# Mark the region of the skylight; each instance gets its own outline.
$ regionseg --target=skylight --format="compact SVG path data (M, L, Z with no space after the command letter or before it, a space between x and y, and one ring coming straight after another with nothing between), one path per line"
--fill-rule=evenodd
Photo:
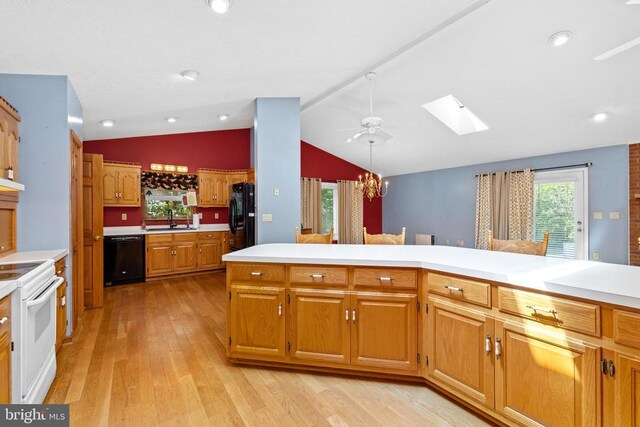
M456 98L452 95L448 95L444 97L422 105L423 107L457 134L462 135L488 130L488 126L483 122Z

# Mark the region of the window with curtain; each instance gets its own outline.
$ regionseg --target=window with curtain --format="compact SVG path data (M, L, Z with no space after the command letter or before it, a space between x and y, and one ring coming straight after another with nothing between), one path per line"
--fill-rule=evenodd
M335 240L339 240L339 229L338 224L339 206L338 187L337 183L328 183L322 182L322 234L328 234L332 227L334 231L333 235Z

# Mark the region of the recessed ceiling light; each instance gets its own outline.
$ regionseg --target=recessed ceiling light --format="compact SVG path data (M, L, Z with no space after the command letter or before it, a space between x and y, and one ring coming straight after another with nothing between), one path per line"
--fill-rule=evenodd
M595 122L602 122L609 118L609 114L605 112L598 112L589 117Z
M198 71L194 70L185 70L180 73L181 76L185 79L190 81L194 81L198 78L200 74Z
M549 39L549 43L556 47L562 46L568 42L572 35L571 31L563 30L552 35Z
M104 120L100 122L104 127L113 127L115 123L114 122L113 120Z
M222 121L226 121L229 117L229 115L227 114L220 114L219 116L218 114L218 119Z
M166 120L168 123L174 123L178 120L174 117L170 117L166 118Z
M231 6L231 0L206 0L207 5L215 12L221 14L227 13Z

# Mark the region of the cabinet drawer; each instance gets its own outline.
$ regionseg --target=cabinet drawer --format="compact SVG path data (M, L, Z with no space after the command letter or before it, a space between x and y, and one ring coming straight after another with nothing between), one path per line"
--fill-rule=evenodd
M168 243L172 243L173 237L172 239L172 234L155 234L147 235L146 238L146 242L149 244Z
M428 284L429 292L440 295L450 297L454 299L471 303L487 307L491 307L491 287L489 283L482 282L454 277L435 273L428 273Z
M600 336L600 306L580 302L503 287L499 287L498 294L498 310L562 328L595 336Z
M196 242L197 238L196 237L196 233L188 232L187 233L181 234L179 233L173 234L173 241L176 242Z
M291 284L318 285L339 285L346 286L348 282L347 267L313 266L292 266L290 269L290 280Z
M616 343L627 345L637 348L640 348L640 314L639 314L613 309L613 338Z
M207 240L218 240L222 238L223 234L223 232L204 232L200 233L200 232L195 234L197 234L197 239L206 241Z
M280 265L266 264L248 264L241 263L232 265L228 274L231 274L231 281L272 282L284 283L284 266Z
M56 275L60 276L64 275L66 268L66 256L55 262L55 265Z
M0 320L6 317L8 318L4 323L0 325L0 336L6 333L10 332L11 320L11 297L6 295L0 302Z
M417 289L417 271L412 269L378 268L354 268L354 284L358 287L371 287L395 289Z

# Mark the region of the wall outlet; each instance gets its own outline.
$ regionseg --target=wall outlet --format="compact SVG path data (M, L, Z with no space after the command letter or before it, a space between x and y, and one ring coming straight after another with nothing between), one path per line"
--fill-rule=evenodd
M462 240L457 240L456 243L457 246L460 247L464 246L464 241Z
M127 220L127 215L126 213L122 213L121 215L121 219L124 221Z
M603 212L599 211L594 211L593 214L593 219L599 220L603 219Z
M202 219L203 218L203 214L201 212L199 213L198 214L199 219Z
M280 192L279 193L279 188L274 188L273 193L274 196L279 196Z
M262 217L262 222L271 222L272 220L272 214L263 214Z
M446 241L445 239L445 244L448 245L450 245L450 241L448 238Z
M613 212L609 212L609 219L614 220L619 220L620 216L620 212L616 211L611 211Z
M600 253L598 252L594 252L592 257L594 261L600 261Z
M219 213L215 212L217 213L214 213L214 219L219 219Z

